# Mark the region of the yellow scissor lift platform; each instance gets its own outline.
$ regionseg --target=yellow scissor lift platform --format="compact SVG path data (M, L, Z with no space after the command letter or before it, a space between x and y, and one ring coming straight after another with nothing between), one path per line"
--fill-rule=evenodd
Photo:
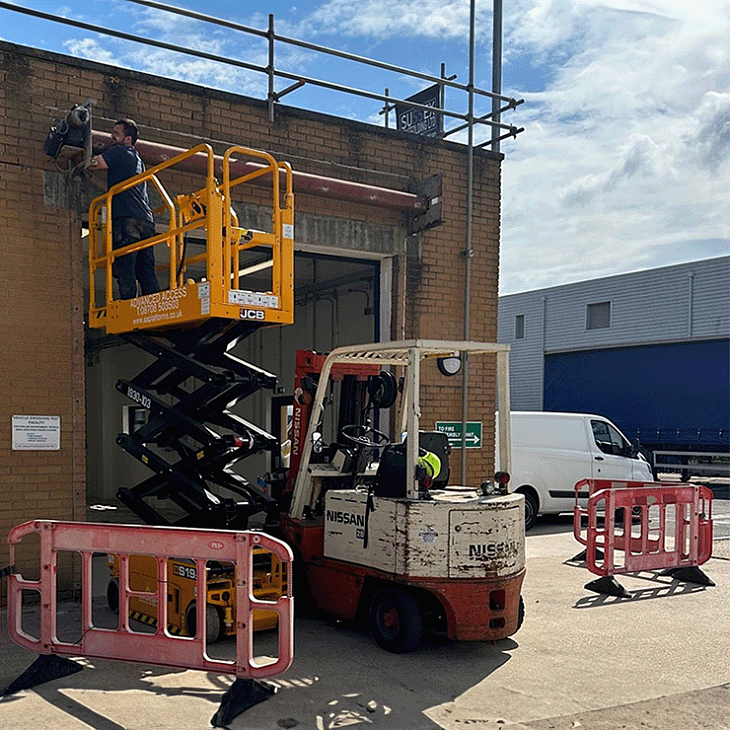
M230 468L236 462L258 452L280 448L276 438L229 410L240 400L276 384L275 376L228 353L233 345L262 326L290 324L293 320L293 200L291 167L266 153L234 145L218 158L208 144L201 144L113 187L92 201L89 213L89 325L120 336L157 358L133 379L117 381L117 389L147 411L146 423L132 432L118 434L117 443L154 473L135 487L119 487L116 496L147 524L241 530L253 513L279 514L275 500ZM157 235L114 251L110 215L112 197L145 181L152 200L155 190L162 203L155 208ZM114 299L113 263L119 257L153 246L162 291L128 300ZM205 612L209 638L235 634L235 572L232 565L210 571ZM169 564L169 598L179 610L172 613L170 631L195 634L196 609L188 561L182 558ZM241 227L232 202L231 189L247 183L257 186L252 198L260 205L268 200L271 210L270 231ZM274 601L287 590L276 555L259 555L254 565L254 597ZM170 195L161 178L178 183L203 161L205 185L192 193ZM146 585L157 578L157 566L145 556L132 556L136 581ZM253 620L256 631L276 627L276 613L257 609ZM156 621L156 606L130 604L132 617L147 623ZM183 516L175 521L156 506L160 500L171 500ZM117 564L115 556L108 556L111 573L109 601L113 609Z
M94 199L89 210L89 271L90 281L89 326L117 334L139 330L163 331L167 329L194 327L211 318L247 320L255 324L290 324L293 320L293 201L291 168L287 163L277 162L269 153L238 146L231 146L221 158L215 156L210 145L201 144L111 188L107 193ZM147 182L149 192L156 191L163 203L155 209L158 230L166 227L154 237L114 250L112 246L111 198L142 182ZM127 300L115 299L112 266L117 258L150 247L154 248L159 278L164 282L167 270L167 285L159 292ZM231 189L247 183L270 185L271 231L259 231L241 227L232 205ZM160 179L167 172L184 171L191 157L199 165L201 156L206 159L205 185L194 193L170 195ZM216 181L215 172L222 171L222 182Z

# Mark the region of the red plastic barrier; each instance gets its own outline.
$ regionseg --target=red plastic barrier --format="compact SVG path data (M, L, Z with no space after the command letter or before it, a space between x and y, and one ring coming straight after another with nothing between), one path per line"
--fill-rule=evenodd
M584 480L575 484L576 500L574 511L574 534L577 540L586 546L586 567L595 574L605 576L650 570L696 566L703 564L711 557L713 529L712 520L712 492L706 486L602 480ZM579 505L579 494L587 489L589 494L586 509ZM617 509L622 518L617 520Z
M285 543L262 533L162 527L44 521L31 521L13 528L9 535L11 565L15 562L15 546L26 536L36 532L40 537L40 581L26 580L19 574L8 575L8 634L15 643L35 653L93 657L233 674L239 677L267 677L287 671L293 660L293 598L285 594L275 601L263 601L253 597L253 548L262 548L276 554L286 567L288 587L292 585L292 552ZM168 632L167 561L174 556L184 556L196 562L197 596L206 596L206 565L208 560L235 563L237 600L236 613L236 657L234 661L211 659L206 652L206 621L200 621L196 637L174 636ZM56 582L57 554L61 551L78 551L82 560L82 637L74 643L61 642L57 635L57 587ZM119 575L120 625L115 630L94 625L92 617L92 557L100 552L118 554L122 567ZM276 612L278 619L278 658L265 663L257 662L253 655L253 612L256 608ZM131 590L129 584L129 555L149 555L158 558L157 591L141 594ZM129 599L131 595L142 595L159 608L156 634L134 632L129 625ZM22 630L22 591L35 591L40 597L40 637L33 637Z
M586 499L598 491L605 489L615 489L642 488L648 485L654 486L658 484L664 485L664 483L651 483L634 481L612 480L582 479L574 485L575 496L574 517L574 538L583 545L587 545L588 539L585 531L584 520L588 515L587 509L580 506L579 499Z

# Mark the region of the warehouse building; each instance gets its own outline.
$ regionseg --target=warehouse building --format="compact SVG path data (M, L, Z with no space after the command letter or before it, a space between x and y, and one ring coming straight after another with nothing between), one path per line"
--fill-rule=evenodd
M698 454L727 452L730 427L730 257L725 256L503 296L499 300L499 341L511 344L511 403L514 410L567 411L597 413L613 420L630 440L636 438L653 451L670 452L664 461L686 463L687 459L671 452L691 452L695 462L704 460Z

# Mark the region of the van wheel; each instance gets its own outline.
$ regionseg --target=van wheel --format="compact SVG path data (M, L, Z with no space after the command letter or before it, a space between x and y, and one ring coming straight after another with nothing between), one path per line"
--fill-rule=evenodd
M423 628L423 619L420 605L414 596L405 589L399 586L380 588L373 597L370 606L370 622L375 640L382 648L394 653L402 653L414 650L420 644Z
M207 643L213 643L219 641L222 637L223 631L221 615L218 609L214 605L206 604L206 633ZM192 601L187 608L185 615L185 622L187 634L191 637L196 636L197 626L197 608L196 601Z
M535 524L538 513L539 505L536 497L530 492L521 492L525 499L525 530L527 531L531 529Z

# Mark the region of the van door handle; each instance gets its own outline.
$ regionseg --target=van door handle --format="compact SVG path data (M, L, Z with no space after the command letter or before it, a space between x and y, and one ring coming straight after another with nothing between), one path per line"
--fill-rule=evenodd
M595 460L599 461L603 461L604 459L604 457L600 456L594 456Z

